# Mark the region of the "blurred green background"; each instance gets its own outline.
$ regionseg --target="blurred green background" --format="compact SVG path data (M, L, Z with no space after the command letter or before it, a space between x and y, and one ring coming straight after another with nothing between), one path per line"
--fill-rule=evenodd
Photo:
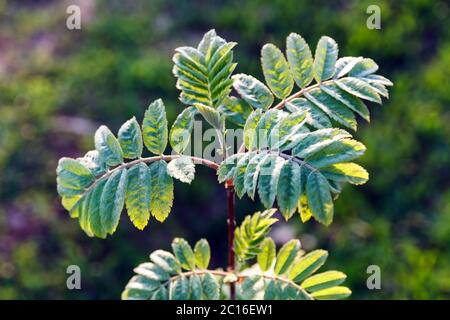
M369 126L361 121L356 137L365 143L368 150L361 161L371 174L370 182L361 187L347 186L336 204L335 222L329 229L315 223L302 224L298 218L278 223L272 234L279 242L298 236L307 250L322 247L330 250L329 265L347 273L353 299L450 299L450 30L448 1L422 0L400 1L302 1L298 0L250 1L120 1L52 1L46 0L10 1L0 0L0 299L116 299L132 274L132 267L147 259L147 254L158 248L168 249L173 236L182 236L193 242L202 237L209 238L213 248L213 266L218 267L226 264L225 192L208 169L198 168L197 178L190 187L177 183L174 210L163 225L152 220L144 231L137 231L123 215L117 233L105 240L89 239L61 206L56 192L55 171L57 160L63 156L80 156L93 147L93 132L99 124L107 124L114 131L134 114L139 120L150 102L161 96L166 103L170 123L182 108L171 71L173 50L180 45L196 45L204 32L212 28L228 40L239 42L234 58L239 64L236 71L252 74L262 79L258 53L264 43L272 42L283 48L286 35L293 31L303 35L313 48L322 34L335 38L340 46L340 55L365 56L373 58L380 66L380 72L395 82L390 99L381 107L371 104L372 122ZM82 271L82 290L66 290L66 266L78 264ZM66 28L66 7L77 3L81 8L82 30L71 31ZM366 267L379 264L382 274L382 290L368 290ZM382 19L381 30L368 30L366 8L371 4L380 5ZM260 207L246 200L238 201L238 220Z

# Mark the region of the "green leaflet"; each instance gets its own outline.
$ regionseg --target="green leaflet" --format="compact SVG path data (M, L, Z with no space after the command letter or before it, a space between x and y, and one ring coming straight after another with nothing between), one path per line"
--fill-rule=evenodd
M368 83L360 79L352 77L347 77L334 81L338 87L352 95L356 96L362 99L368 100L380 104L382 103L381 99L376 90L371 87Z
M102 194L107 181L108 180L104 179L97 182L93 190L91 191L92 193L89 204L89 213L88 220L92 234L100 238L106 238L107 234L107 229L103 226L102 219L100 213L100 207Z
M189 279L189 283L191 294L190 299L193 300L201 300L202 298L202 284L201 280L199 276L195 274L192 274Z
M231 90L232 81L230 77L237 64L233 62L233 54L232 50L236 43L232 42L227 42L216 34L214 30L210 30L203 38L197 48L187 47L181 47L176 49L176 53L173 58L175 65L173 69L173 73L177 78L177 88L181 90L180 99L183 103L190 105L197 103L201 103L215 108L219 106L228 95Z
M271 208L277 194L277 190L278 182L281 170L286 160L276 155L271 154L261 162L260 166L258 186L258 193L261 201L266 208Z
M240 299L249 300L258 298L258 294L264 289L264 283L260 275L253 275L246 277L244 281L240 284L239 291Z
M86 153L83 158L77 158L77 162L78 161L91 171L91 172L94 176L98 176L101 175L106 172L107 168L107 166L103 159L101 158L100 153L96 150L91 150Z
M167 171L170 176L179 180L182 182L190 184L194 178L195 174L195 167L194 163L190 157L186 156L182 156L169 162L167 166Z
M301 168L299 164L298 164L292 160L286 162L281 170L278 183L277 197L277 201L279 209L283 216L287 220L294 214L297 208L297 203L302 191L302 184L304 183L302 180Z
M266 152L257 154L249 160L244 178L244 186L246 190L248 196L252 199L254 199L260 168L261 163L269 156Z
M318 274L314 275L308 278L301 283L301 287L302 287L310 292L313 292L329 288L340 285L341 283L345 281L346 277L344 273L337 271L328 271Z
M253 147L255 143L256 135L256 129L263 113L262 109L257 109L252 112L247 119L247 120L244 126L244 134L243 132L244 140L244 144L248 150L252 150Z
M210 247L206 239L200 239L196 244L194 248L195 263L198 268L203 269L207 269L207 268L209 264L211 252L210 254Z
M245 153L236 153L225 159L220 165L218 171L217 169L218 180L221 184L222 183L233 178L236 168L236 166L240 159L246 155Z
M313 60L310 48L304 39L299 35L295 33L291 33L287 38L286 43L286 54L294 80L299 87L304 88L310 84L313 78Z
M276 109L270 109L262 115L259 121L255 131L255 136L253 139L254 147L260 149L268 147L268 143L271 130L285 117L288 116L286 112Z
M267 236L261 244L261 252L258 254L257 259L258 264L262 272L267 271L271 268L271 267L275 258L276 252L275 244L273 240Z
M308 221L309 221L312 216L312 213L310 209L308 204L308 200L306 194L302 193L300 197L297 204L297 209L300 215L301 221L304 223Z
M282 247L278 253L274 269L274 274L279 275L286 273L291 265L294 261L300 249L301 245L299 240L293 239L286 243Z
M146 262L141 264L136 268L133 270L136 274L141 275L159 282L169 280L170 276L164 269L160 267L156 264L150 262Z
M336 62L335 72L333 78L335 79L340 78L349 73L357 63L363 59L362 57L341 57L343 58L339 58Z
M275 45L271 44L267 44L263 46L261 53L261 62L264 75L266 82L276 97L283 99L287 97L291 92L293 88L294 82L292 75L290 71L289 66L282 52Z
M352 184L359 185L363 184L368 181L369 175L367 171L362 167L354 163L338 163L321 169L322 174L328 179L339 182L348 182Z
M150 217L150 197L152 189L149 166L141 162L128 170L128 182L125 202L129 217L132 222L138 229L143 230L147 224Z
M167 145L168 133L167 121L166 116L165 107L162 100L159 99L152 102L145 113L143 122L142 126L143 140L145 145L149 151L155 154L159 155L163 153Z
M328 252L324 250L315 250L302 257L295 261L293 266L289 272L288 277L296 282L301 282L319 269L325 262L328 256Z
M318 152L308 158L308 163L317 168L320 168L341 162L346 162L351 161L357 158L363 154L366 150L365 146L361 143L355 140L347 138L335 141Z
M220 130L222 130L224 126L222 118L219 112L215 109L206 105L204 105L199 103L195 103L194 106L197 110L210 125L214 128Z
M318 129L324 128L328 128L332 126L330 121L327 115L316 106L314 104L303 98L297 98L286 103L286 107L289 111L293 113L301 111L305 111L308 112L307 119L306 117L306 122L311 126Z
M150 199L150 210L152 214L158 221L163 222L167 217L170 213L173 201L173 180L171 176L167 173L167 165L165 161L161 160L151 164L149 168L150 168L150 175L151 179L152 191Z
M327 226L332 223L333 217L333 204L330 192L330 187L326 179L320 172L316 171L312 171L308 176L306 186L306 194L308 198L308 205L315 219L321 223Z
M188 300L190 296L189 279L183 275L180 275L179 277L170 283L169 294L169 299L172 300Z
M364 58L359 61L355 65L351 70L349 73L349 76L354 77L366 77L367 75L375 73L378 69L379 68L378 66L372 59L368 58Z
M203 297L206 300L218 300L220 292L219 291L219 285L217 281L214 276L210 273L206 273L201 277Z
M121 212L124 205L127 182L127 169L121 169L113 172L106 183L103 189L100 200L100 216L101 224L106 232L110 234L114 233L119 222Z
M182 268L186 270L193 270L195 267L195 258L193 250L187 242L187 241L181 238L175 238L172 243L172 249Z
M277 209L269 209L262 212L257 212L250 216L246 216L244 220L239 227L236 228L234 242L236 256L243 262L253 258L258 255L261 251L260 245L270 230L272 224L273 224L279 220L273 217Z
M311 294L312 297L318 300L329 300L342 299L347 297L351 294L351 290L346 287L336 286L338 287L334 287L327 289L317 291Z
M338 54L338 46L336 42L331 38L327 36L322 36L319 41L315 52L315 56L313 68L314 72L314 77L318 83L319 83L332 77L335 71L335 66Z
M232 77L233 81L233 86L235 89L246 102L255 108L260 109L265 109L269 108L272 104L274 99L272 94L268 88L261 82L257 79L251 76L243 74L237 74Z
M169 252L161 250L156 250L150 254L150 258L152 261L154 263L170 274L177 274L181 272L181 269L179 263L175 258L173 254Z
M218 111L225 115L228 120L238 126L243 127L245 124L247 119L254 109L244 100L239 98L233 97L229 97L224 100Z
M64 157L59 160L57 169L56 171L57 175L58 193L62 196L75 196L83 193L86 188L94 181L94 177L90 170L84 165L81 162L74 159Z
M245 175L247 166L251 157L252 157L256 154L253 152L248 152L240 158L241 159L237 162L236 167L234 173L233 180L234 184L234 188L236 192L236 194L240 199L244 195L246 191L245 184Z
M366 105L358 98L344 91L338 87L335 83L325 85L321 85L321 90L346 106L350 109L358 114L365 120L368 122L370 121L370 113Z
M123 155L122 150L118 141L108 128L105 126L100 126L97 130L95 134L95 149L99 152L100 156L105 162L109 166L114 166L119 164L123 162Z
M123 157L129 159L134 159L140 157L142 153L143 147L142 134L138 123L135 117L133 117L122 125L118 133L118 140L122 149L123 153Z
M313 104L319 108L327 114L331 118L335 120L343 125L352 129L356 131L357 123L355 117L353 113L346 105L327 94L320 89L314 89L309 92L305 92L305 97Z
M266 280L266 286L264 294L264 300L276 300L280 299L282 292L282 286L280 282L275 280Z
M347 138L351 138L351 135L347 132L345 130L333 128L329 128L325 129L321 129L308 133L304 134L301 139L297 140L296 146L292 149L292 154L297 157L307 159L311 157L336 141L338 141Z
M303 126L305 123L308 112L305 110L290 114L284 118L274 126L270 132L269 137L268 145L270 149L275 150L283 149L285 145L292 137L300 132L304 129Z
M195 118L194 117L197 112L195 108L191 106L185 109L180 113L171 127L169 140L172 148L176 153L182 154L186 149L189 144L194 123Z

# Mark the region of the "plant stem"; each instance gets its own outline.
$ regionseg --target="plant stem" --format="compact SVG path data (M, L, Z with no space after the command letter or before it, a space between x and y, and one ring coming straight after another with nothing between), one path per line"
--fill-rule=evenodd
M228 272L235 273L235 258L234 239L235 227L236 223L235 218L235 192L233 183L230 179L225 185L227 197L227 206L228 212L227 216L228 238L228 257L229 261ZM236 300L236 289L235 282L230 282L230 300Z

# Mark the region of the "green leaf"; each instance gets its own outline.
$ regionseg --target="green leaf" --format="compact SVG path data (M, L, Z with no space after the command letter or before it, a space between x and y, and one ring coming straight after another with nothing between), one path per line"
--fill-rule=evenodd
M198 268L203 269L207 269L210 259L210 247L208 243L205 239L200 239L196 244L194 248L195 262Z
M202 277L202 286L203 296L205 300L218 300L220 292L219 291L219 285L216 279L213 275L209 273L205 273Z
M354 77L366 77L367 75L375 73L378 69L378 65L371 59L369 58L365 58L361 60L352 68L353 69L349 72L349 76Z
M313 68L314 70L314 77L318 83L319 83L332 77L335 71L335 66L338 54L338 46L336 42L331 38L327 36L322 36L319 41L315 52L315 56Z
M122 149L123 153L123 157L129 159L134 159L140 157L142 153L143 148L143 144L142 135L139 125L135 117L133 117L122 125L118 133L118 140Z
M280 282L276 280L267 280L267 282L264 294L264 300L275 300L280 299L283 290Z
M100 213L101 196L102 196L104 188L106 184L107 180L104 179L97 182L94 188L90 197L88 208L89 208L89 212L88 221L92 234L97 237L104 239L107 235L107 229L103 226Z
M301 168L298 164L291 160L286 162L281 170L279 179L278 184L277 197L277 201L280 211L283 215L286 220L288 220L296 212L298 200L302 191L302 179Z
M347 77L334 81L338 87L352 95L356 96L362 99L368 100L380 104L382 103L382 101L376 90L371 87L368 83L360 79L352 77Z
M311 294L312 297L318 300L331 300L342 299L347 297L351 294L351 290L346 287L336 286L338 287L334 287L327 289L317 291Z
M190 276L189 283L191 294L190 299L193 300L201 300L202 298L202 284L201 280L199 276L195 274L194 274Z
M295 81L299 87L304 88L310 84L313 78L313 60L310 48L304 39L299 35L295 33L291 33L287 38L286 43L286 53L289 64Z
M293 88L294 81L287 62L282 52L275 45L271 44L267 44L263 46L261 53L261 61L264 75L266 82L272 91L278 99L283 99L287 97L291 92Z
M218 111L213 108L199 103L195 103L194 106L197 110L203 117L213 128L221 130L223 129L223 126L220 114Z
M313 171L308 175L306 187L306 192L308 199L308 204L315 219L321 223L327 226L332 223L333 217L333 204L330 192L330 187L326 179L319 171Z
M333 78L335 79L340 78L347 74L352 70L355 65L363 59L362 57L341 57L343 58L339 58L336 62L335 72Z
M365 120L368 122L370 121L370 113L366 105L358 98L346 92L339 88L336 84L332 83L333 84L322 85L321 88L324 92L340 102L346 106L350 109L358 114Z
M274 273L277 275L281 275L287 272L289 268L294 261L300 249L300 240L294 239L286 243L282 247L278 253L274 269Z
M234 172L233 183L234 181L234 188L236 192L236 194L240 199L244 195L246 191L245 184L245 175L246 171L250 158L254 156L256 154L253 152L248 152L243 156L242 156L238 162L237 162L235 171Z
M264 288L264 283L262 280L261 276L257 275L251 275L247 277L246 277L239 287L240 298L246 300L248 300L255 299L258 295Z
M218 180L221 184L222 183L233 178L236 168L236 166L239 160L244 156L245 156L245 153L236 153L225 159L220 165L218 171L217 169Z
M169 299L172 300L188 300L190 296L189 280L183 274L176 279L170 283L169 295Z
M356 140L345 138L346 139L341 139L332 143L313 155L308 157L308 163L317 168L325 167L336 163L352 161L360 156L364 153L366 149L364 145Z
M179 263L174 256L174 255L169 252L162 250L157 250L153 252L152 252L150 256L151 261L160 267L168 273L172 275L175 274L179 274L181 271L180 265Z
M195 258L193 250L187 242L187 241L181 238L175 238L172 243L172 249L182 268L186 270L194 270L195 266Z
M143 136L143 140L145 145L149 151L155 154L159 155L163 153L167 145L168 133L167 121L166 116L165 107L162 100L158 99L151 103L145 113L143 122L142 126Z
M292 280L297 283L301 282L319 269L325 262L328 256L328 252L324 250L315 250L302 257L295 261L290 271L289 270L288 278Z
M285 162L285 160L277 155L271 154L260 163L260 168L258 186L258 193L261 201L266 208L271 208L276 197L277 193L277 189L280 172Z
M148 223L150 216L150 197L152 189L150 175L150 171L147 165L141 162L128 170L128 182L126 194L125 204L131 221L138 229L143 230Z
M262 272L268 271L271 267L275 258L276 251L275 244L271 238L267 237L268 238L265 238L261 245L261 252L258 254L257 259L258 264Z
M270 109L262 115L261 119L260 119L256 128L255 135L254 144L255 142L258 149L266 148L268 147L269 137L272 130L280 121L288 115L286 112L276 109Z
M268 88L261 82L257 79L251 76L243 74L237 74L232 77L233 81L233 86L235 89L245 101L255 108L264 109L269 108L272 104L274 99L272 94Z
M244 135L244 144L248 150L252 150L253 146L254 146L257 135L256 129L260 120L262 116L263 112L261 109L257 109L251 113L247 119L246 124L245 122L243 137Z
M195 174L195 166L191 158L187 156L182 156L169 162L167 166L167 171L170 176L179 180L182 182L190 184L194 178Z
M292 154L297 157L307 159L313 156L322 150L326 147L329 146L335 142L342 140L346 138L351 138L351 135L347 132L345 130L333 128L328 128L326 129L321 129L308 133L304 134L301 139L298 140L296 144L292 149Z
M101 157L105 162L109 166L114 166L119 164L123 162L123 155L121 147L119 142L111 132L106 126L100 126L97 130L95 134L95 148L99 153Z
M57 170L57 177L58 191L61 196L74 196L83 193L86 188L94 181L95 177L88 168L79 161L69 158L64 157L59 160Z
M244 186L248 196L252 199L254 199L260 168L260 164L268 157L268 153L259 153L254 156L250 159L248 164L246 170L244 178Z
M160 282L169 280L170 276L164 269L160 267L156 264L150 262L146 262L141 264L137 267L134 270L135 273Z
M325 289L339 285L346 279L346 275L344 273L337 271L329 271L314 275L308 278L301 283L301 287L309 291L309 292L313 292Z
M158 221L162 222L166 219L170 212L173 202L173 180L171 176L167 173L167 164L162 160L150 164L150 175L151 179L152 191L150 199L150 210L152 214Z
M278 150L282 149L291 138L302 131L304 129L303 126L305 123L308 112L304 110L290 114L284 118L280 121L271 129L269 137L268 145L271 150Z
M233 54L232 50L236 43L232 42L227 42L216 34L214 30L210 30L204 37L197 48L189 47L181 47L176 49L176 53L173 58L175 65L173 69L173 73L177 78L177 88L181 90L180 99L183 103L190 105L197 103L201 103L215 108L219 106L228 95L231 90L232 81L230 77L236 66L233 62Z
M83 158L77 158L77 162L78 161L91 171L91 172L94 176L98 176L103 174L107 171L107 166L100 154L97 150L91 150L86 153Z
M306 122L311 126L318 129L332 127L331 123L327 115L316 106L314 104L303 98L296 98L286 103L285 105L288 110L293 113L303 111L309 112L306 118Z
M246 102L242 99L234 97L230 97L225 99L222 105L218 109L221 113L225 115L228 120L237 125L241 127L245 125L247 119L254 109Z
M353 113L346 105L327 94L320 89L314 89L309 92L305 92L305 97L313 104L319 108L327 114L331 118L345 126L350 128L356 131L357 123L355 117Z
M191 106L183 110L177 117L171 128L169 138L172 149L177 153L182 154L186 149L189 144L194 124L195 116L196 112L196 108Z
M369 175L367 171L362 167L354 163L338 163L321 169L322 174L328 179L339 182L348 182L355 185L360 185L365 183L369 180Z
M112 173L105 185L102 192L100 200L100 215L101 223L107 233L112 234L114 233L119 222L121 212L124 205L127 182L127 169L120 169Z
M261 251L261 243L269 232L272 225L279 220L272 218L277 209L269 209L262 212L257 212L250 216L246 216L244 220L240 226L236 228L234 242L236 255L242 262L256 257Z

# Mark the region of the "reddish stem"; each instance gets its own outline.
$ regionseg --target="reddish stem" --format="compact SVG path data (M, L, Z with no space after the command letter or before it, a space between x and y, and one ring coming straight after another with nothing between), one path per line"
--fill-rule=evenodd
M234 273L235 271L235 257L234 242L235 224L236 226L235 217L235 192L233 182L228 180L225 185L227 197L227 207L228 211L227 215L228 237L228 256L229 262L228 271ZM230 300L236 300L236 289L235 282L230 282Z

